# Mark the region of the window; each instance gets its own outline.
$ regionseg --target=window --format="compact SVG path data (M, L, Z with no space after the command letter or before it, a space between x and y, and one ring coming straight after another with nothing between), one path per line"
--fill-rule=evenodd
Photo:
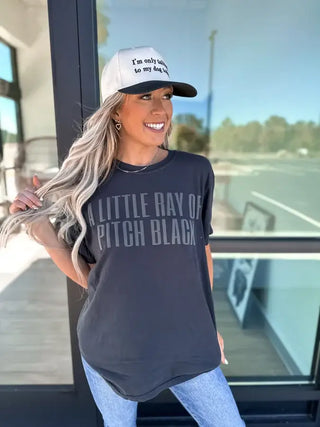
M1 139L2 145L7 142L18 142L22 140L21 120L19 110L20 112L20 92L17 77L17 73L15 57L15 50L0 40L0 123Z
M319 76L318 42L320 35L318 1L296 2L293 8L289 0L270 3L253 1L237 2L194 0L187 1L149 0L136 1L97 1L99 70L100 74L104 65L118 49L134 46L154 46L167 60L172 80L189 82L198 89L198 96L192 99L173 97L174 126L168 147L205 155L211 160L216 180L212 220L213 236L221 239L252 238L267 241L272 238L320 237L319 197L315 197L315 190L320 184L320 132L318 98ZM243 253L239 243L234 253L214 253L214 297L218 328L225 340L225 353L231 365L221 367L228 376L245 378L249 381L268 381L274 384L299 380L306 383L315 381L316 340L320 294L318 281L320 260L316 253L277 253L276 242L271 252L263 248L260 253Z
M11 237L5 249L1 251L0 264L0 323L5 325L5 332L1 336L0 346L7 352L0 355L0 385L35 384L73 384L67 296L64 275L56 267L43 247L30 239L22 225ZM26 23L27 30L20 29L16 31L18 25L13 25L7 39L19 39L22 43L17 51L7 43L0 40L0 130L2 153L0 167L0 223L8 214L8 208L17 193L32 183L32 176L36 173L43 185L58 172L58 162L54 110L47 6L46 2L38 6L29 14L30 10L26 1L7 4L18 23L32 16L32 22ZM22 134L22 118L25 130ZM0 28L3 23L0 15ZM31 25L33 33L30 38Z
M120 48L143 45L150 45L159 50L168 61L171 78L192 83L199 90L195 99L174 97L174 128L170 141L170 147L206 155L212 162L216 177L215 201L213 227L215 236L273 236L309 237L320 236L320 223L318 199L312 190L320 185L320 132L318 99L319 75L319 6L317 0L296 3L294 8L288 0L276 1L272 6L267 2L235 2L195 0L186 1L148 0L136 1L120 0L116 2L98 0L98 45L100 72L105 62ZM253 227L243 229L244 216L250 202L266 212L275 219L267 228L256 222Z

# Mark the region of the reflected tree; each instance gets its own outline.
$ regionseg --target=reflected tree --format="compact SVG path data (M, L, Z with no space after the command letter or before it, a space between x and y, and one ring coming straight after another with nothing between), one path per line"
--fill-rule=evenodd
M203 124L203 119L199 118L192 114L180 114L175 117L173 122L174 126L174 138L177 150L187 151L195 153L203 153L207 154L209 150L209 143Z
M101 47L105 46L107 42L109 35L108 28L110 23L110 19L107 15L107 3L103 0L96 0L97 20L97 38L99 54L98 56L99 68L99 75L101 75L104 66L106 62L106 58L101 52Z
M284 117L272 115L262 124L256 120L243 125L237 125L229 118L224 119L215 131L213 135L213 145L215 151L246 152L276 152L284 151L295 153L302 148L306 149L311 155L320 155L320 126L311 121L299 121L293 124L289 124Z

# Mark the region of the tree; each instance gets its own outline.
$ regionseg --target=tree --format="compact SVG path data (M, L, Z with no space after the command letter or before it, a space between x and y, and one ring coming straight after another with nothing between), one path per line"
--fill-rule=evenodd
M175 133L174 131L176 145L178 150L188 151L197 153L198 152L208 152L208 144L209 142L207 136L203 127L203 119L199 118L192 114L180 114L174 117L174 121Z
M216 130L213 135L214 147L215 150L233 150L237 151L235 133L236 135L236 127L230 118L225 118L222 122L220 126Z
M270 116L270 118L264 122L265 131L262 136L265 138L264 145L267 151L278 151L282 149L287 149L288 147L289 126L286 120L279 116Z

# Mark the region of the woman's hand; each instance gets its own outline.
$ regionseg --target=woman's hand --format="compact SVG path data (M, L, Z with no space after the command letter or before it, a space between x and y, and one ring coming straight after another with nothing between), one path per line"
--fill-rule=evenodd
M34 175L32 180L33 188L27 187L22 191L18 193L13 202L9 208L10 215L11 214L21 211L25 211L27 208L38 209L42 204L40 200L34 193L39 187L40 189L41 184L37 176L38 175Z
M229 363L225 357L224 352L224 341L222 337L218 331L217 330L217 335L220 348L221 354L221 362L225 364L229 364Z

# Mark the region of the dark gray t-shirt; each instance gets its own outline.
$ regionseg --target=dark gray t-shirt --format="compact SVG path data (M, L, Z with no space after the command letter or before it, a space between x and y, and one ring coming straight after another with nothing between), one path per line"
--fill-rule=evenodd
M220 364L221 355L217 337L213 302L211 292L205 249L209 236L212 232L211 219L214 184L214 175L210 162L203 156L176 150L168 150L168 156L139 173L127 173L116 168L106 181L102 183L82 208L87 225L87 234L80 248L80 253L88 263L96 263L88 277L88 297L79 316L77 330L81 354L88 363L102 375L115 392L124 398L135 401L145 401L153 398L165 389L215 368ZM119 161L119 167L128 170L136 170L142 168Z

